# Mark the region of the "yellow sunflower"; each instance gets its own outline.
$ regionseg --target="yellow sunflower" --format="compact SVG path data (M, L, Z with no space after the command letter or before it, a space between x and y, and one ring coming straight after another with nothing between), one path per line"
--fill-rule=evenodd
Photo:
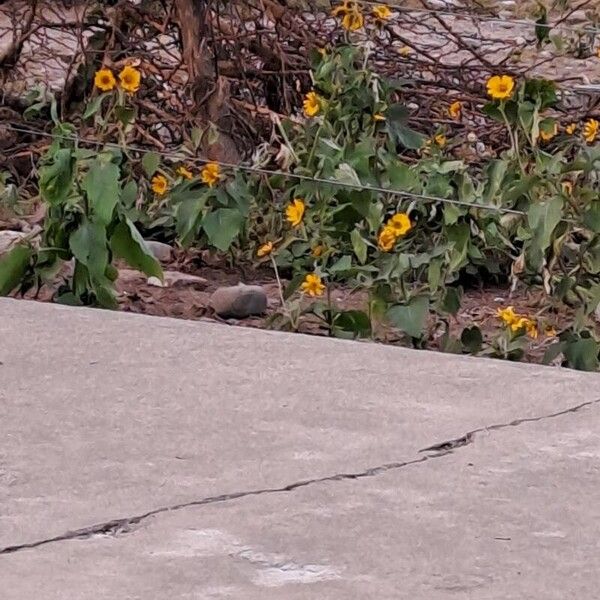
M94 79L94 86L104 92L110 91L114 89L116 85L116 80L111 70L107 68L102 68L96 72Z
M325 286L322 282L322 280L320 276L316 274L307 274L301 286L302 291L306 294L310 295L311 297L322 296L325 290Z
M302 222L305 211L305 204L303 200L299 198L295 198L287 207L285 212L286 214L286 220L290 223L293 228L298 227Z
M267 256L272 252L274 247L273 242L269 241L262 245L261 245L257 251L257 256L261 258Z
M193 176L192 172L188 170L185 166L180 166L177 170L177 174L184 178L185 179L190 180L194 177Z
M388 252L392 250L397 240L397 236L393 227L389 225L384 226L378 236L378 246L380 250L384 252Z
M597 119L591 118L584 124L583 129L583 134L586 141L591 144L595 141L598 135L600 127L600 124Z
M141 75L140 71L131 65L126 65L119 74L119 79L121 87L123 90L129 93L135 93L139 90L141 81Z
M403 236L411 230L412 226L409 216L405 213L396 213L388 220L387 227L391 228L397 238Z
M152 178L151 183L151 187L153 192L160 196L162 196L166 194L168 190L168 182L166 178L162 175L157 175Z
M206 184L210 187L213 187L219 181L220 177L220 169L218 164L213 162L205 165L201 172L201 178L202 182Z
M392 16L392 12L388 6L384 4L380 4L373 7L372 12L373 16L377 19L384 21L388 20Z
M489 96L496 100L508 100L512 95L514 90L515 84L514 78L508 75L497 76L497 75L490 78L487 83L487 91Z
M307 117L314 117L320 111L321 105L320 99L316 92L312 91L306 94L303 104L304 111Z
M462 103L459 101L454 101L448 108L448 114L452 119L456 120L460 119L462 110Z

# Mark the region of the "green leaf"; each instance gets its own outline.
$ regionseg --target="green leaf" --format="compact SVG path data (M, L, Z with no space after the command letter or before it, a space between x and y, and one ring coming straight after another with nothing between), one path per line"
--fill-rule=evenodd
M368 316L365 312L357 310L350 310L336 313L333 320L333 334L335 337L348 338L364 338L371 336L371 324Z
M49 203L55 205L65 201L71 191L73 175L71 150L67 148L56 150L52 156L52 161L48 164L40 169L40 189L43 199Z
M456 315L460 309L461 304L462 292L462 288L447 287L441 305L441 310L446 313L453 315Z
M106 235L106 229L102 225L88 221L84 221L77 230L70 235L69 242L70 249L77 260L87 267L91 276L99 279L103 278L108 264L108 253Z
M595 233L600 233L600 201L594 201L588 211L585 212L583 216L583 222L586 227Z
M387 123L390 134L393 140L405 148L414 150L419 149L423 146L425 140L424 136L408 127L410 112L406 106L399 104L392 104L386 112Z
M163 274L161 266L148 247L132 221L126 218L118 224L113 233L110 240L111 248L116 256L125 260L133 268L141 271L148 276L155 276L162 280Z
M408 304L400 305L395 305L389 308L386 314L387 319L394 325L412 337L417 338L421 337L424 329L429 311L429 298L426 296L418 296L411 299Z
M450 261L448 265L448 270L451 272L456 270L464 266L469 246L470 236L470 229L468 223L461 223L448 227L447 228L447 237L449 242L453 243L453 245L450 256Z
M160 155L155 152L148 152L143 156L142 161L142 166L146 174L149 178L153 176L156 172L160 163Z
M390 164L387 172L390 182L391 187L396 190L412 191L419 185L419 179L417 174L408 165L398 162Z
M563 199L559 196L555 196L549 200L531 205L528 212L528 219L529 225L534 234L528 248L527 255L528 262L536 269L540 267L542 263L544 254L551 242L552 234L562 217Z
M122 205L126 208L133 208L136 202L138 194L138 187L135 181L131 180L126 183L123 188L121 192L121 197Z
M118 166L108 161L106 156L99 156L92 164L82 183L82 187L87 195L92 214L91 219L100 224L106 226L112 221L114 209L120 197L120 190L119 179L120 171Z
M33 251L30 246L18 245L0 257L0 296L4 296L11 292L22 280L27 271Z
M202 214L204 208L206 204L207 198L205 195L197 195L197 192L194 196L186 198L177 205L176 214L176 231L180 239L182 244L187 245L191 242L196 234Z
M295 275L285 288L283 295L284 300L287 300L297 291L304 280L305 275L301 273L296 275Z
M483 338L481 330L476 326L472 326L464 329L461 335L461 342L465 350L471 354L475 354L482 350L483 342Z
M344 255L329 268L328 271L331 274L348 271L352 268L352 258L348 255Z
M115 114L118 120L126 127L132 122L135 116L135 110L129 107L117 106L115 109Z
M88 104L84 113L82 117L84 120L92 116L99 111L104 100L106 98L111 94L109 93L105 93L100 95L95 98Z
M227 251L230 247L233 241L238 235L242 227L244 219L240 212L234 209L220 208L211 212L205 216L202 222L202 226L208 237L211 244L222 251Z
M352 186L361 187L362 185L361 181L356 172L349 164L345 163L341 163L334 173L334 178L338 181Z
M581 337L573 342L567 342L563 351L564 355L568 362L569 366L579 370L588 371L597 371L600 366L600 362L598 356L600 349L600 345L592 338L585 338Z
M504 160L495 159L490 161L485 171L486 178L487 178L484 192L482 198L483 203L488 204L492 203L501 187L502 181L506 173L508 165Z
M367 257L367 252L368 248L366 243L357 229L355 229L350 233L351 241L353 246L354 252L360 264L365 264Z

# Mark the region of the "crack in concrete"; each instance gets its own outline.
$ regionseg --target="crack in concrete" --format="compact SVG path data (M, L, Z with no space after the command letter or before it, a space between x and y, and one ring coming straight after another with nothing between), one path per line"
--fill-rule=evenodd
M0 555L12 553L62 541L85 539L95 536L127 534L144 520L159 514L181 510L193 507L225 502L258 495L290 492L300 488L322 483L347 480L355 480L376 476L389 471L400 469L452 454L455 449L467 446L474 442L476 434L487 431L494 431L517 426L522 424L556 418L571 413L575 413L585 408L600 403L600 399L585 402L564 410L547 415L518 419L508 422L475 429L460 437L434 444L419 451L428 454L412 460L388 463L354 473L343 473L295 482L282 487L258 489L208 497L193 501L158 508L139 515L115 519L80 529L69 531L57 536L32 542L0 548Z
M556 418L568 414L577 412L587 407L600 403L600 399L587 401L567 409L546 415L517 419L507 423L495 424L470 431L460 437L438 443L420 450L419 453L432 452L431 456L444 455L450 453L457 448L463 447L473 443L475 439L476 434L484 432L499 430L512 427L516 427L524 423L536 422Z

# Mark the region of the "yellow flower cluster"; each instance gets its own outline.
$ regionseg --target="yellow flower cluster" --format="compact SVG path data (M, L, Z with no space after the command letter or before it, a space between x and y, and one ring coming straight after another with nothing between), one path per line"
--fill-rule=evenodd
M342 27L348 31L356 31L360 29L364 26L365 20L364 15L359 2L352 0L343 0L338 6L334 7L331 14L335 17L340 17ZM392 12L388 5L382 4L375 4L371 11L371 15L375 20L376 23L380 25L392 17Z
M207 163L200 173L200 177L203 183L207 184L209 187L213 187L220 179L220 166L216 163ZM151 188L153 192L159 196L163 196L168 192L169 186L167 178L161 174L156 174L151 181ZM176 168L176 173L185 179L189 180L193 179L193 173L183 165Z
M120 86L125 92L133 94L139 90L141 82L141 71L130 65L126 65L121 71L118 76ZM117 81L112 71L108 68L104 67L96 72L94 79L94 85L103 92L111 91L117 87Z
M524 316L514 312L514 309L511 305L506 308L497 310L497 315L512 332L524 332L533 339L538 338L538 329L535 321Z
M395 245L397 240L408 233L412 227L412 226L409 216L405 213L396 213L389 219L380 232L378 238L378 246L381 251L388 252L392 250Z
M600 122L594 118L590 118L582 125L582 134L586 142L590 144L594 143L600 134ZM574 135L578 128L578 123L572 122L565 126L565 132L569 135Z

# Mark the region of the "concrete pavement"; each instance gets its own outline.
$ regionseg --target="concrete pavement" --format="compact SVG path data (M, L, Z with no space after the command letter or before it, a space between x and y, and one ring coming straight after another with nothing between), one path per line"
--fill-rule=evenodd
M352 342L0 299L0 579L3 599L88 599L236 598L245 599L448 598L594 598L600 566L600 396L598 375Z

